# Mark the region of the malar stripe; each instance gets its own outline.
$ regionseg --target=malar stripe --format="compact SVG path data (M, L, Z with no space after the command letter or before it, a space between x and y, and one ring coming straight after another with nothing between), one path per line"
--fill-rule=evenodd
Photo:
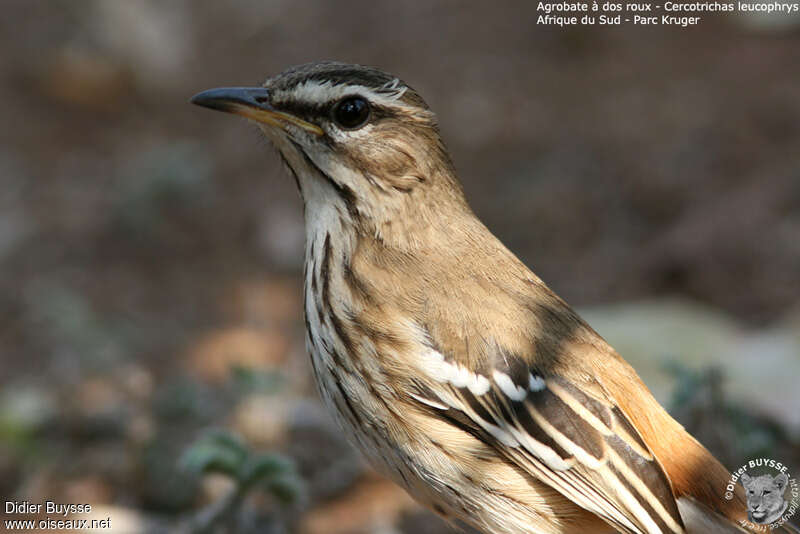
M278 151L281 159L288 170L294 179L297 188L300 195L303 200L304 198L303 193L297 173L294 168L290 165L288 161L282 152Z
M317 166L298 143L293 140L289 139L290 141L302 156L307 165L314 169L331 185L338 195L343 201L348 212L353 220L355 221L360 219L360 214L358 210L356 196L351 188L334 180L333 178Z

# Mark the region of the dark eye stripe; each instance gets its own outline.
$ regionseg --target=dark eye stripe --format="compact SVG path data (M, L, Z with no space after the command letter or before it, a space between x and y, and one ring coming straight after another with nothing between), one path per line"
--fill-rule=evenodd
M334 107L339 101L338 100L320 104L314 104L306 102L286 102L276 105L276 109L289 113L307 121L318 124L331 120L331 114ZM389 107L370 103L370 122L377 122L383 119L397 117L397 112Z

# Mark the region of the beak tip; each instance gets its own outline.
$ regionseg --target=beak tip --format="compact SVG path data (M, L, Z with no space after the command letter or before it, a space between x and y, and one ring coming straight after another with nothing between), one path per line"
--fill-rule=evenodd
M249 107L259 109L265 109L269 107L265 102L268 96L267 90L263 88L231 87L224 87L203 91L196 94L189 99L190 103L200 106L222 111L231 111L232 107L236 105Z
M215 109L220 109L225 100L221 99L213 94L213 90L200 92L194 95L189 99L189 103L203 107Z

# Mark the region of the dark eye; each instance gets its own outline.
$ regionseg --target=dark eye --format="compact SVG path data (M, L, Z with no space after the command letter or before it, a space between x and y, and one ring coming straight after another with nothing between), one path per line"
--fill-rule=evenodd
M346 97L338 102L334 107L332 111L332 115L335 122L344 129L355 129L364 125L367 121L370 115L370 108L368 103L364 98L357 96Z

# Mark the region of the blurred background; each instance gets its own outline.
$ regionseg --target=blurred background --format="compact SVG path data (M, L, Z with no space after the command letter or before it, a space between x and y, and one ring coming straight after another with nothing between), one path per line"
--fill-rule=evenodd
M4 0L0 20L0 334L0 498L92 504L92 518L111 518L112 532L296 532L302 534L439 534L452 529L366 469L321 409L310 375L301 318L302 216L296 188L256 129L244 121L187 104L190 95L215 86L255 84L293 64L326 58L375 65L396 74L418 90L435 111L473 208L494 232L624 355L677 418L732 468L762 454L800 469L800 32L797 18L744 18L738 15L706 15L698 27L547 28L536 25L536 3L372 2L68 0Z

